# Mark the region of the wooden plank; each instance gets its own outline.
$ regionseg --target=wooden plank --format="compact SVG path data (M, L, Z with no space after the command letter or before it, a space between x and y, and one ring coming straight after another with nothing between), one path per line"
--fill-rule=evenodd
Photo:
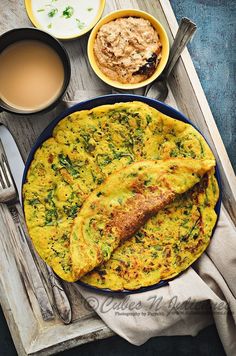
M34 313L37 312L38 306L35 300L33 292L25 282L25 280L20 271L17 264L17 256L13 253L14 249L11 240L16 232L13 225L11 228L7 223L7 215L10 214L6 206L0 203L0 249L1 253L0 260L0 268L1 272L0 287L1 305L9 327L17 350L20 355L26 355L26 350L37 335L38 325L37 320L35 320Z
M8 323L15 345L19 355L48 355L97 339L111 336L113 333L92 311L88 309L84 300L77 290L76 284L63 283L72 306L73 320L72 324L64 325L57 317L54 321L43 322L34 293L26 284L17 265L16 257L10 243L10 238L12 231L7 224L5 217L6 211L4 206L0 206L0 246L1 250L0 267L1 272L0 279L0 294L2 307ZM235 186L235 177L229 160L199 81L188 52L185 50L170 79L170 92L167 103L177 107L201 129L217 154L222 176L223 186L224 202L231 217L235 219L234 200L236 191ZM80 39L64 43L70 55L72 67L72 78L64 100L72 101L76 100L80 101L86 98L108 93L113 90L96 77L89 64L86 53L87 35ZM48 113L24 117L5 113L0 113L0 121L7 125L15 138L25 159L37 137L53 118L66 107L62 102L56 109ZM104 14L119 8L138 8L147 11L157 17L164 25L171 41L177 29L177 23L169 2L165 0L108 0L106 6ZM0 25L0 34L15 27L23 27L32 26L25 12L23 2L10 2L6 0L1 0L1 6L2 21ZM50 285L44 264L40 265L47 291L51 298Z
M59 325L56 329L53 327L45 329L46 328L42 329L40 333L36 339L32 342L30 347L27 352L27 355L34 356L38 355L43 356L54 354L73 347L97 340L109 337L115 334L108 328L108 327L104 325L103 321L97 317L96 318L83 320L69 325Z

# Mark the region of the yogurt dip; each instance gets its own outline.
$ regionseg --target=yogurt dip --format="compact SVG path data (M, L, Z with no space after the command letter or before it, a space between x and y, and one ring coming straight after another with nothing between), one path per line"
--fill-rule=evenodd
M31 6L34 24L38 27L48 32L54 36L61 39L72 38L88 31L96 22L100 16L102 11L103 1L99 0L67 0L69 1L61 0L31 0Z

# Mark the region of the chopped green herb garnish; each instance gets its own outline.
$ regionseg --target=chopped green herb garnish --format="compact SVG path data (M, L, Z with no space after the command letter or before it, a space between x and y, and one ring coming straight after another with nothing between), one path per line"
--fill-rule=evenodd
M54 209L47 210L45 214L45 224L48 225L52 225L53 223L53 221L57 220L58 216L58 214L56 208L52 208Z
M176 244L174 244L173 247L173 251L176 253L180 252L179 251L179 246Z
M152 117L150 115L146 115L147 124L151 123L152 121Z
M163 247L159 245L155 245L154 248L155 250L159 251L163 250Z
M172 149L170 153L170 157L177 157L178 155L178 151L177 153L176 149Z
M136 236L140 237L138 238L143 238L144 236L144 234L140 231L139 230L136 234Z
M77 178L79 175L79 173L77 169L75 168L68 155L66 156L62 154L59 154L58 156L59 162L61 165L62 166L74 177Z
M119 160L123 157L128 157L131 162L135 160L134 159L133 157L130 153L122 152L114 152L114 159L118 159Z
M112 158L110 157L106 154L97 154L96 159L97 164L100 166L105 166L112 162Z
M55 205L53 199L52 201L54 194L54 189L50 189L52 190L49 190L47 197L43 200L45 200L45 202L47 202L53 205L54 206Z
M77 212L80 206L77 202L76 204L71 206L71 207L64 206L64 211L68 217L75 218L77 214Z
M77 26L80 30L84 28L85 27L85 23L80 21L78 18L76 18Z
M88 133L81 132L80 134L83 139L84 140L86 144L88 144L91 137Z
M37 199L32 199L28 201L29 205L33 206L40 203L39 199L35 198Z
M81 133L81 137L83 138L84 142L84 146L86 151L89 153L93 152L96 147L96 146L90 143L89 142L89 141L91 137L89 134L85 133Z
M52 27L52 23L51 23L47 26L50 30Z
M45 9L38 9L37 12L41 12L45 11Z
M144 234L142 232L138 231L135 236L135 242L138 243L142 243L143 242Z
M132 172L134 173L130 173L127 177L137 177L138 175L138 173L136 172Z
M103 246L105 245L101 246L103 256L106 258L110 256L111 251L110 250L110 246Z
M89 12L93 10L93 8L91 7L86 9L88 10L86 11L90 11Z
M151 183L151 179L150 178L144 181L144 185L147 186Z
M97 181L98 186L99 185L103 183L104 179L102 178L98 178Z
M151 252L151 257L153 258L157 258L158 257L158 253L156 252Z
M135 236L135 242L138 243L142 243L143 241L141 240L143 239L137 236Z
M63 16L67 19L72 17L72 16L74 12L74 8L70 6L67 6L63 12L62 15Z
M49 17L53 17L58 13L58 9L57 8L53 8L48 14Z

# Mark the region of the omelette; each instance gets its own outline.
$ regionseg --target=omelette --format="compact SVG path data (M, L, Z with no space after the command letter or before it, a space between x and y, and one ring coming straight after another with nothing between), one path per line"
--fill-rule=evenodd
M93 191L93 192L86 200L76 218L74 224L71 234L71 239L70 243L73 271L77 279L93 269L103 262L109 260L113 251L117 248L122 241L133 236L149 219L171 202L179 195L184 193L198 183L205 173L215 166L214 160L195 160L191 158L174 158L166 160L147 160L134 163L110 175L103 184Z
M110 259L81 278L81 281L98 288L109 289L114 291L127 290L134 290L160 282L162 280L171 279L187 268L191 264L202 254L209 244L213 226L215 225L217 217L214 208L218 198L218 187L217 182L214 176L206 174L201 181L188 192L177 196L173 202L168 204L155 215L149 219L145 225L141 227L137 233L118 247L112 254Z
M63 279L71 282L77 280L76 272L73 267L70 244L70 239L74 222L85 202L94 190L101 186L108 176L136 162L148 160L165 160L171 158L190 158L194 160L215 160L211 150L199 132L190 125L166 116L155 109L141 102L133 102L99 106L90 110L84 110L73 113L61 120L55 127L51 138L47 140L37 149L31 162L23 188L23 197L25 216L29 234L36 249L40 256L54 269L55 273ZM201 194L201 200L209 200L210 207L201 206L202 211L208 211L206 218L209 237L215 224L214 213L214 207L218 197L217 181L214 184L215 188L207 199L207 190L210 183L214 181L214 169L210 169L206 176L204 190ZM164 207L142 227L135 236L143 229L145 236L159 236L154 233L152 222L160 214L164 214ZM182 264L176 269L177 273L186 268L196 259L196 254L188 251L188 262ZM184 217L179 212L178 219L173 220L173 231L178 230L181 221L190 220L191 215ZM150 278L149 282L140 280L137 286L155 284L158 278ZM132 236L113 252L118 253L119 249L132 241L136 237ZM97 273L94 279L89 274L91 283L102 285L97 283ZM182 195L192 200L190 191ZM153 254L152 258L155 263L160 258ZM210 241L203 239L203 245L205 248ZM110 260L104 263L110 264L112 259L113 253ZM177 204L175 199L171 204ZM200 209L200 203L195 205ZM111 288L116 288L113 282ZM168 272L164 277L168 278ZM183 255L187 253L184 249ZM109 283L107 279L106 288ZM170 217L175 213L171 212ZM159 263L163 264L162 259Z

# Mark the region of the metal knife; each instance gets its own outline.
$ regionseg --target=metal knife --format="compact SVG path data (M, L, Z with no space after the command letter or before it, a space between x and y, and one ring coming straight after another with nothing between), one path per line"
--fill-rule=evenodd
M25 165L15 141L9 130L4 125L0 123L0 136L8 163L18 193L19 201L21 198L21 190L23 174ZM72 313L70 303L59 278L54 273L50 267L44 263L48 272L48 277L51 284L53 297L58 315L65 324L70 324L72 317ZM40 257L35 252L27 232L27 229L25 224L23 211L21 205L17 202L9 209L13 218L15 225L22 238L26 243L32 255L28 258L32 257L37 267ZM43 310L42 314L45 319L53 319L53 311L50 307L49 303L45 306L47 313ZM38 289L41 293L45 294L45 300L47 300L46 295L46 291L41 279L42 288ZM37 284L41 282L38 279ZM35 279L32 283L36 283Z

